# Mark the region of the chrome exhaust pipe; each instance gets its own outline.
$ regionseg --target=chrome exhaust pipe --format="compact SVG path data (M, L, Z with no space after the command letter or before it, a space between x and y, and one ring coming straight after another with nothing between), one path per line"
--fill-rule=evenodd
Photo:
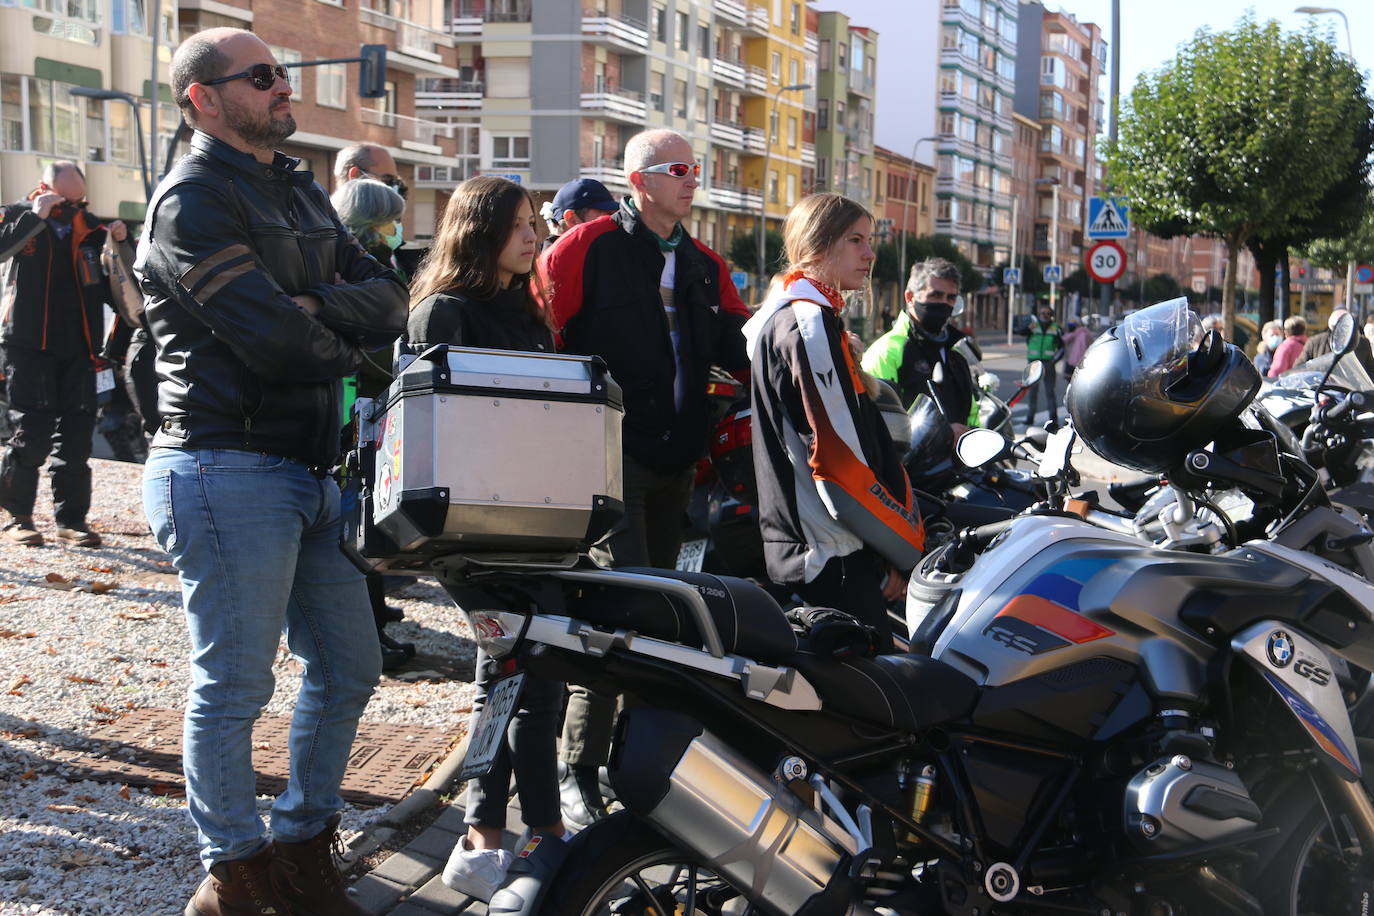
M878 916L861 901L862 886L850 873L854 855L859 852L842 829L828 824L821 815L699 723L683 715L652 709L628 710L610 774L620 802L677 844L698 854L707 865L767 911L782 916Z

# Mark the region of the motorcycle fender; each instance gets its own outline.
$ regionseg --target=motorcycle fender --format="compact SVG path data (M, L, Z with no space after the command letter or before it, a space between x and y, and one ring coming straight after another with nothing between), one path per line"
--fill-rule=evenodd
M1239 633L1232 640L1232 649L1246 660L1282 699L1299 724L1335 770L1347 781L1357 781L1361 775L1361 766L1350 718L1330 660L1321 646L1290 626L1276 621L1260 621Z

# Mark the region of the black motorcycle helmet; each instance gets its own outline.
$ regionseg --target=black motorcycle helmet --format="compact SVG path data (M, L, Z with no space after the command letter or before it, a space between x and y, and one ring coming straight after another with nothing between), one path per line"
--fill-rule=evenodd
M954 437L948 422L933 399L928 396L918 397L909 414L910 445L904 461L910 482L915 488L931 492L941 492L957 471L953 458Z
M1074 374L1066 396L1067 407L1077 432L1092 451L1105 460L1149 473L1165 473L1179 465L1188 452L1208 444L1236 418L1257 393L1262 380L1248 357L1213 331L1203 337L1200 323L1183 297L1142 309L1105 333L1089 347Z

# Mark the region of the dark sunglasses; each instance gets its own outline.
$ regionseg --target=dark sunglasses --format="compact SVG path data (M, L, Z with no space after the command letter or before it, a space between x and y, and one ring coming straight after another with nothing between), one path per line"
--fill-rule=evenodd
M407 198L408 190L408 186L400 176L390 175L381 176L370 173L366 173L368 177L381 182L395 191L403 200Z
M252 66L244 71L210 80L201 81L202 85L210 86L242 79L248 79L256 89L263 91L271 90L278 78L289 85L290 81L289 70L283 65L271 65L260 63Z

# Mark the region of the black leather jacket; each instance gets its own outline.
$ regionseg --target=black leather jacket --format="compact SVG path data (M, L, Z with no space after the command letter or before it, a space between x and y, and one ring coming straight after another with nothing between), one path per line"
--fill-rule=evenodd
M291 159L279 153L269 166L204 133L195 132L190 151L161 182L150 202L135 269L147 299L146 316L158 350L159 410L164 420L153 441L153 446L241 449L293 458L315 466L332 464L340 451L340 378L358 368L362 350L385 346L405 329L407 291L396 275L367 255L338 220L323 189ZM317 296L324 305L313 318L290 298L307 293Z

